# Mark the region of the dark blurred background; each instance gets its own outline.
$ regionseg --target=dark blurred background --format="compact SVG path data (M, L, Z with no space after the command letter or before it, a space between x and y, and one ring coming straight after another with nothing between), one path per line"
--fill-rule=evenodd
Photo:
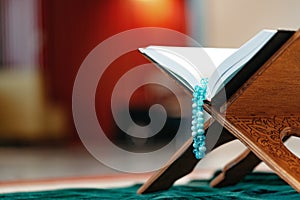
M2 155L9 153L4 164L0 164L2 172L21 163L16 164L14 160L20 159L14 154L20 154L14 148L26 147L69 148L76 146L82 146L72 119L72 89L76 74L81 64L90 51L100 43L111 36L126 30L142 27L157 27L168 28L188 35L192 37L204 46L221 47L238 47L263 28L287 28L298 29L300 25L300 2L296 0L239 1L235 0L219 1L187 0L42 0L0 0L0 143ZM150 62L136 51L127 54L117 59L104 74L99 83L96 95L96 108L99 121L105 132L111 140L127 145L128 137L114 125L110 109L110 98L112 90L117 81L122 75L135 66ZM131 100L130 108L134 119L139 123L147 123L147 112L149 105L159 101L168 106L169 125L162 131L169 134L161 134L153 141L152 145L159 141L167 141L173 137L179 122L178 105L169 91L158 86L145 86L136 91ZM16 178L28 177L20 172L19 176L10 175ZM35 155L34 150L27 152L27 156ZM154 70L152 76L162 77ZM62 152L58 151L53 157ZM34 177L34 173L27 176ZM37 154L42 156L47 154Z
M68 0L63 1L55 0L51 1L43 0L12 1L1 0L1 77L1 111L0 130L1 144L5 145L10 144L14 145L31 144L38 145L56 143L75 143L79 141L72 119L72 112L71 108L73 83L77 72L84 59L94 47L109 37L126 30L146 26L163 27L186 33L185 2L176 0L152 1L135 0L123 1L119 0L109 1L92 0L88 1ZM136 51L124 56L113 63L105 73L99 84L96 106L101 124L106 133L111 132L113 124L110 112L110 98L113 87L120 76L133 67L148 61ZM144 89L140 89L133 100L135 107L142 109L147 102L143 93Z

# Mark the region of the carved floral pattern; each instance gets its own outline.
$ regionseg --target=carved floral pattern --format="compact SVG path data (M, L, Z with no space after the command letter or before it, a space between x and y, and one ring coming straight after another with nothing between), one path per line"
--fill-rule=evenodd
M260 149L264 149L270 156L277 160L280 159L280 163L285 165L289 168L291 173L300 174L300 159L287 149L281 140L280 136L280 132L287 127L296 127L300 128L300 117L296 117L292 116L284 117L277 116L269 117L259 117L255 116L251 117L247 116L248 117L228 117L227 115L227 119L237 128L242 131L244 135L246 135L253 141L257 144Z

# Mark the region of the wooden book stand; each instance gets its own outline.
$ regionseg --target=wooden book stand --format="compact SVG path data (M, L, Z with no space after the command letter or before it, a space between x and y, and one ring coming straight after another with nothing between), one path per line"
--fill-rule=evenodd
M249 148L237 158L225 166L222 173L217 176L210 184L214 187L220 187L235 184L254 169L262 160L276 173L296 190L300 193L300 159L287 149L283 143L289 136L300 136L300 31L296 32L290 31L280 31L270 42L268 42L265 46L225 87L227 97L229 97L227 102L222 102L218 95L210 102L204 103L204 108L214 119L206 124L206 130L210 129L210 131L219 130L220 126L224 127L218 140L212 148L212 150L227 142L238 139ZM155 173L138 191L139 194L158 191L167 189L171 187L175 181L191 172L199 161L194 156L192 152L192 137L183 146L170 160L167 164Z

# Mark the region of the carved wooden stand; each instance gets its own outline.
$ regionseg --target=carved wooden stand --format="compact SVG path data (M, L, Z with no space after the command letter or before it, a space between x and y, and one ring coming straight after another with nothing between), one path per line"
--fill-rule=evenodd
M266 163L276 173L296 190L300 193L300 159L287 149L283 143L289 136L300 136L300 32L284 31L277 35L275 39L267 44L261 52L252 59L248 66L245 66L236 76L236 77L225 86L226 93L230 98L226 103L220 104L217 94L215 99L217 106L210 106L215 104L213 101L204 105L204 109L210 114L214 120L211 124L206 124L206 128L213 132L214 129L220 129L221 123L224 128L218 141L212 149L216 148L223 144L233 140L238 139L249 148L224 168L222 173L211 182L211 186L216 187L220 187L234 184L240 181L243 177L249 173L262 161ZM192 137L170 160L166 165L152 176L138 191L139 194L168 189L178 179L191 172L198 162L195 158L192 152ZM220 111L224 110L226 106L226 113ZM250 65L258 67L252 67Z

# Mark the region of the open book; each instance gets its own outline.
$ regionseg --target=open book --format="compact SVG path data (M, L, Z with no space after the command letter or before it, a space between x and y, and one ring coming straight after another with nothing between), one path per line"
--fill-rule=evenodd
M160 66L159 67L181 83L186 88L190 91L193 92L195 86L200 83L201 78L208 78L208 100L214 97L245 65L252 58L256 55L277 32L276 30L264 30L260 32L238 49L222 48L183 47L161 46L149 46L145 48L140 48L138 50Z

